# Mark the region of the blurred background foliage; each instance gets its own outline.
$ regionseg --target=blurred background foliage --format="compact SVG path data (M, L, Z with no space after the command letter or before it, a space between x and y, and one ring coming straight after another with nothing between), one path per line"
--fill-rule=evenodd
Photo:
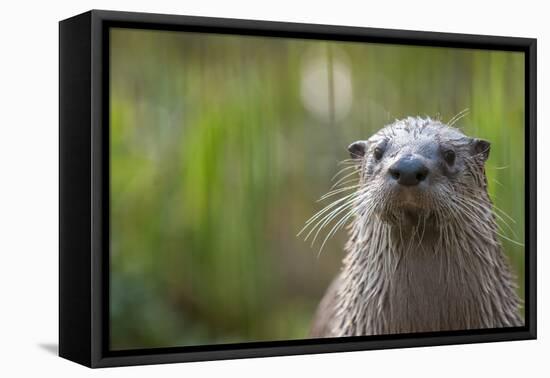
M347 158L346 146L357 139L364 139L389 122L410 115L439 117L445 122L467 107L470 113L456 124L467 133L493 142L487 169L491 195L496 205L512 217L511 230L503 225L501 232L509 238L524 243L524 59L521 53L424 47L121 29L111 30L110 136L111 150L111 345L112 349L143 348L305 338L315 307L340 266L346 234L341 230L317 257L319 245L312 246L295 236L310 216L325 205L315 201L329 189L339 161ZM522 247L503 238L502 242L518 279L518 290L523 299L524 256Z

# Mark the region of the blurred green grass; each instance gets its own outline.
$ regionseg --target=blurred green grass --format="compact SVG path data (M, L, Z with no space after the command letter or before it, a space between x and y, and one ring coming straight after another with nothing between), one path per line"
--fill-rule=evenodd
M340 264L346 232L339 232L317 259L318 246L312 247L295 236L307 219L323 205L315 202L330 186L339 161L347 158L346 146L354 140L363 139L396 118L412 115L440 117L445 121L468 107L470 113L456 124L468 134L492 141L491 155L487 167L490 193L496 205L514 219L511 231L504 226L501 232L515 241L524 241L524 61L522 53L323 41L114 29L111 33L110 133L111 153L111 348L116 349L142 348L305 338L314 309ZM503 244L518 279L520 296L524 293L524 248L503 239Z

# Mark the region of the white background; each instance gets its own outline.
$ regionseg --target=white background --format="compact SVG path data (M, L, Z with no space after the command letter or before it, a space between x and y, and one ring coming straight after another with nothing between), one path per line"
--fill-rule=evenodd
M0 38L0 212L0 375L6 377L51 375L56 377L105 376L243 376L247 377L274 376L382 377L401 376L444 377L494 377L550 376L550 330L546 321L548 310L549 267L547 262L549 214L548 179L545 168L550 162L547 152L550 139L548 124L549 88L550 12L544 9L546 1L406 1L323 1L273 0L268 2L239 0L153 1L103 1L45 2L10 1L3 3ZM538 38L539 212L539 267L538 294L539 340L530 341L301 356L90 370L55 356L57 340L58 186L58 21L93 8L329 24L532 37Z

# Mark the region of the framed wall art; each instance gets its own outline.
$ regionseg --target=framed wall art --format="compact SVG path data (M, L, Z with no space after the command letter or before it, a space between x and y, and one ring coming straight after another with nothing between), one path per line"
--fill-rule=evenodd
M60 274L59 355L90 367L161 363L528 339L536 338L536 39L102 11L94 10L60 22Z

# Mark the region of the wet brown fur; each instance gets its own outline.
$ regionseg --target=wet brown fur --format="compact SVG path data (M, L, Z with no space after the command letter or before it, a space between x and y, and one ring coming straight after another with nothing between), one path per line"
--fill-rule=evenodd
M319 305L311 330L311 337L333 337L522 326L523 320L520 314L520 303L512 275L499 241L499 231L487 189L484 165L489 153L488 145L436 120L410 117L396 122L384 128L365 142L366 154L351 161L358 173L358 182L351 186L353 193L332 208L330 214L337 209L351 220L348 242L341 272L335 279ZM428 190L412 191L413 200L396 192L390 185L384 173L390 163L407 151L435 157L444 146L453 147L457 157L452 167L440 164L436 158L429 160L433 166ZM375 161L372 150L382 143L391 144L381 161ZM479 145L488 147L479 151Z

